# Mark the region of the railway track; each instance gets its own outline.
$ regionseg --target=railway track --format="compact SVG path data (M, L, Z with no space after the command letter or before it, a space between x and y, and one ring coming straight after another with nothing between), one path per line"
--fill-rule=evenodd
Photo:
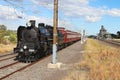
M114 40L110 40L108 41L114 42L119 44L120 42L120 41Z
M3 55L0 55L0 62L9 60L13 58L14 59L16 57L17 53L11 52L7 53Z
M21 67L21 68L18 69L5 75L1 77L0 76L0 80L2 80L14 74L15 73L16 73L25 69L41 61L49 56L51 55L49 55L47 56L42 58L37 61L26 65ZM7 68L18 64L19 63L21 62L15 62L13 63L12 63L2 67L0 67L0 70L6 69ZM23 64L25 63L20 63Z
M23 64L25 63L21 63L17 61L18 62L13 62L4 66L0 67L0 72L3 72L5 74L1 75L0 76L0 80L2 80L9 77L10 76L14 74L27 68L31 66L44 59L45 58L46 58L52 54L50 54L44 57L39 59L38 61L21 66L19 69L15 69L13 68L19 66L19 64ZM12 53L8 54L0 56L0 58L6 57L8 57L8 58L0 59L0 61L3 61L11 59L15 57L16 55ZM12 71L9 72L9 68L11 68L15 71L10 72ZM15 55L13 56L10 55ZM12 56L10 57L7 56Z
M11 52L10 53L2 55L0 55L0 59L2 57L11 56L9 55L14 55L16 53Z
M115 46L120 47L120 42L119 41L109 40L99 40L110 44L111 44Z
M0 69L3 69L11 66L14 65L18 64L20 62L15 62L13 63L0 67Z
M15 58L16 55L6 58L2 59L0 59L0 63L2 61L8 60L14 58Z
M13 65L17 62L14 60L16 56L16 54L12 54L14 53L7 55L0 58L0 69L4 69L6 67L10 67L8 66Z
M112 40L105 40L105 42L118 46L120 46L120 42Z
M0 67L0 72L3 72L5 74L1 76L0 74L0 80L2 80L7 78L12 75L25 69L33 65L46 58L51 55L52 54L48 55L45 57L39 59L38 61L21 66L19 69L15 69L13 68L19 66L19 64L23 64L25 63L16 62L9 64L8 64L4 66ZM1 60L2 61L7 60L13 58L14 58L14 56L12 57ZM15 71L10 72L9 73L9 68L11 68ZM8 55L4 55L1 57L9 56L10 55L14 55L12 54L6 54ZM6 71L7 71L7 72L6 73Z

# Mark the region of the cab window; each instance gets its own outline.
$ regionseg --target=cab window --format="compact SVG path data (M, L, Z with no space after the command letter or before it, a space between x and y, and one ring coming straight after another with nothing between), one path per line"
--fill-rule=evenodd
M41 33L46 35L50 35L50 34L46 28L42 27L41 26L40 31Z

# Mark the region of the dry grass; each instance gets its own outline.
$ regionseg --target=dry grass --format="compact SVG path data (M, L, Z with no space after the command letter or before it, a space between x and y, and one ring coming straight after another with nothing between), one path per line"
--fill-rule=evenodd
M0 44L0 54L2 54L13 50L13 48L17 45L13 44L7 44L9 45Z
M75 70L73 71L71 71L68 76L64 79L62 80L87 80L88 76L87 76L85 71L81 71L77 70L79 71Z
M83 55L84 57L83 61L79 63L75 64L75 68L74 69L70 74L65 80L120 80L120 48L116 48L104 45L95 40L91 39L89 39L88 38L87 43L85 47L85 54ZM82 79L82 78L78 76L86 77L87 75L87 78ZM77 74L76 72L77 70Z
M92 50L92 52L88 53L87 52L84 56L84 65L88 65L86 66L89 67L90 71L89 72L89 79L92 80L120 80L120 48L116 48L108 46L106 46L102 44L98 43L98 41L90 39L89 39L85 49L87 51ZM81 66L82 68L82 63Z

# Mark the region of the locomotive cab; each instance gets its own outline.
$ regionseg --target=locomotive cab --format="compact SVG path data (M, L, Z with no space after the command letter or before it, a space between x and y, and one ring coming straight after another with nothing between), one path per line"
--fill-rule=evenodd
M50 39L51 34L44 24L45 23L39 23L38 26L39 31L40 35L40 39L39 37L41 43L46 42Z
M40 35L40 39L39 37L41 48L43 50L41 50L44 54L45 52L45 55L50 53L50 51L49 51L51 47L50 42L51 42L50 39L51 37L50 36L51 34L48 29L44 24L45 23L39 23L38 26L39 31Z

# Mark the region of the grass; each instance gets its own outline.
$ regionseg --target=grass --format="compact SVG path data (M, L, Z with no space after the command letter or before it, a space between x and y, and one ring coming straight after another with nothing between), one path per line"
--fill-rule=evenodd
M85 47L85 54L83 55L84 59L80 63L74 64L74 68L69 75L69 76L66 77L65 80L120 80L120 48L116 48L108 46L105 45L101 43L96 40L90 39L88 39L86 44Z
M0 54L4 54L5 53L13 50L13 48L17 45L13 44L7 44L9 45L0 44Z

